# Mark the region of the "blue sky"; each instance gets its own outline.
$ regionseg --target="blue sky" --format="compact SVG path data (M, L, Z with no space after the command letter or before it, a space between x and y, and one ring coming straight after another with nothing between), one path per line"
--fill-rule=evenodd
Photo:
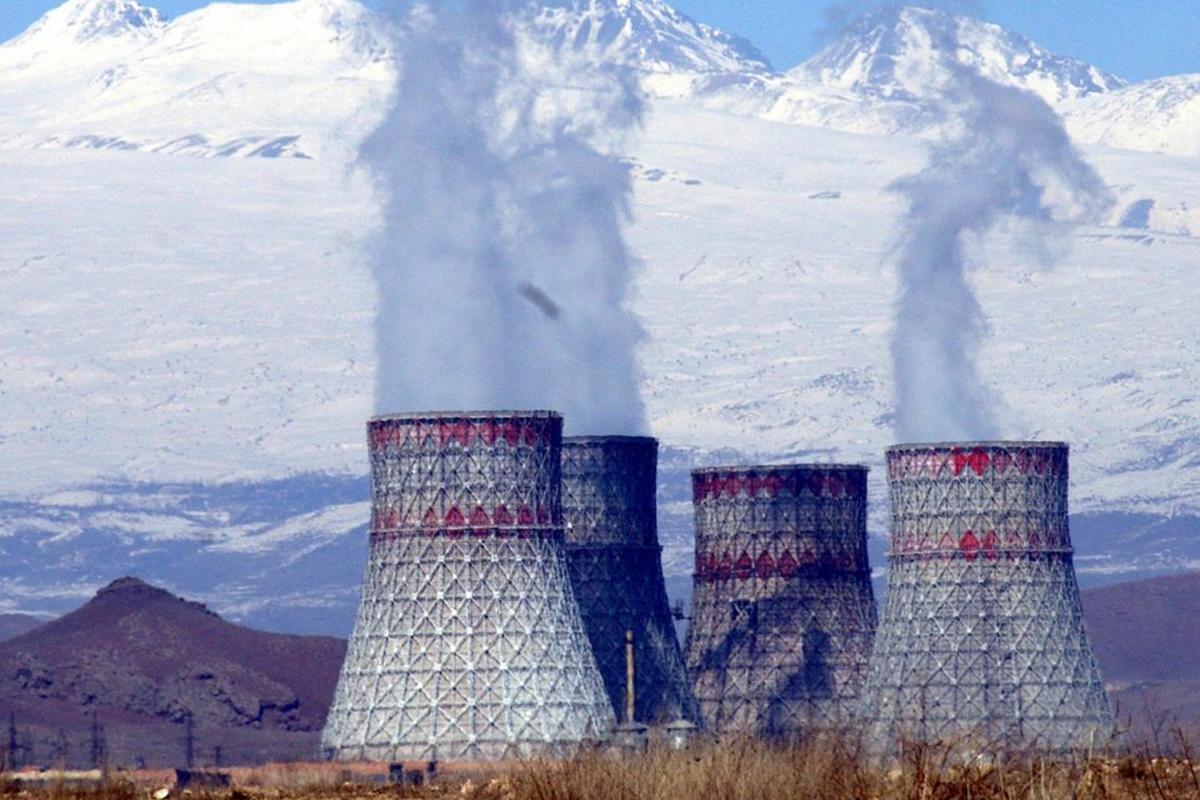
M998 0L982 6L982 16L1026 35L1055 52L1080 58L1132 80L1200 70L1200 0ZM823 12L830 4L827 0L675 0L674 5L687 14L753 40L779 68L792 66L816 50L822 42L818 32L825 28ZM59 0L0 0L0 39L10 39L47 10L59 4ZM205 4L205 0L141 0L145 4L154 6L173 17Z

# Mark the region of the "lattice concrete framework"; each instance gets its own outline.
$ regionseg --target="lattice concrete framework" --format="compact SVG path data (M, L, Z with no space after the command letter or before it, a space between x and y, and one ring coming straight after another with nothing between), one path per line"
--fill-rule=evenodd
M1083 625L1068 526L1068 447L1062 444L1009 442L896 446L887 451L893 525L887 598L863 696L863 713L875 741L888 747L903 739L967 743L985 747L1038 747L1061 750L1102 742L1112 729L1113 717Z
M569 746L587 738L606 736L615 721L570 586L563 543L561 508L561 417L550 412L496 413L383 416L368 423L373 505L369 557L358 615L322 740L327 756L341 760L492 759Z
M563 503L568 559L572 584L581 607L583 618L609 697L618 718L624 719L626 704L626 630L634 632L635 690L635 721L648 724L665 724L682 718L699 723L698 709L690 688L675 631L664 581L656 518L657 442L654 438L612 436L565 439L563 447Z
M717 734L751 734L774 738L794 738L851 720L872 643L877 618L866 549L866 468L825 464L696 470L693 474L696 546L692 621L687 638L686 662L706 725Z

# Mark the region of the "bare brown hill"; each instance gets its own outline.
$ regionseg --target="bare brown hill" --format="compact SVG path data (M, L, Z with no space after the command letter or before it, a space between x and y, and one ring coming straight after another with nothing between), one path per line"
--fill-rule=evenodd
M1111 697L1117 702L1119 717L1140 727L1155 723L1171 723L1176 720L1193 730L1200 729L1200 572L1125 583L1090 589L1082 592L1082 602L1089 633Z
M276 758L312 758L346 646L337 638L281 635L251 630L227 622L200 604L186 601L134 578L124 578L109 585L78 610L0 644L0 712L15 714L22 743L20 758L40 764L65 759L74 764L89 762L96 748L106 751L113 764L180 764L185 761L190 717L195 762L215 761L218 747L225 762L251 763ZM92 713L103 733L93 734Z
M24 614L0 614L0 642L10 639L27 632L47 621L46 619Z

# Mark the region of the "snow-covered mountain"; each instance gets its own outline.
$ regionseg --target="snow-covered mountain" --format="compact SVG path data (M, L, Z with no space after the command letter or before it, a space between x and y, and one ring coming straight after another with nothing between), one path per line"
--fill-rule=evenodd
M379 212L367 181L344 168L359 136L373 124L392 82L392 54L377 17L353 0L302 0L268 5L215 4L170 21L131 0L71 0L0 49L0 295L0 464L0 611L61 611L129 570L208 601L230 617L282 629L342 631L353 607L366 519L362 422L372 413L374 289L358 253ZM682 16L659 0L583 0L557 3L526 22L525 33L553 49L635 67L652 96L645 132L625 156L637 180L631 244L646 263L634 304L647 329L644 393L654 432L665 441L661 521L669 574L686 575L690 561L688 467L738 459L844 459L876 464L890 439L891 380L887 349L894 281L887 259L900 202L886 187L924 162L926 131L947 53L995 78L1038 92L1064 111L1079 139L1134 149L1086 149L1119 202L1105 225L1079 231L1060 267L1044 273L1017 233L1003 230L978 245L989 266L974 276L993 329L980 365L1006 409L1012 434L1070 439L1080 567L1085 580L1162 572L1200 563L1200 415L1196 261L1200 258L1200 158L1196 158L1194 78L1182 77L1121 87L1118 80L984 23L913 9L870 17L798 69L780 75L741 41ZM885 533L884 505L876 505L871 530ZM882 471L875 470L871 492L883 498Z
M859 18L837 40L788 74L795 79L807 79L827 86L893 100L923 101L936 94L947 83L947 60L953 60L994 81L1032 91L1053 105L1065 100L1111 91L1125 85L1124 81L1083 62L1049 53L1024 37L999 26L939 10L889 5Z
M1072 135L1081 140L1125 149L1193 156L1200 155L1200 73L1155 79L1132 85L1113 92L1088 96L1063 105L1062 110Z
M149 43L161 36L165 26L165 20L157 10L143 6L135 0L73 0L48 12L22 34L0 49L5 57L5 66L20 68L52 62L63 63L65 51L70 51L73 58L89 55L114 55L123 51L127 52Z
M394 72L381 18L355 0L303 0L267 5L215 3L166 23L160 13L131 0L68 0L17 38L0 46L0 100L7 112L0 120L0 145L20 147L56 146L186 153L195 155L346 158L379 115ZM660 95L689 95L693 86L727 74L767 75L772 68L750 43L691 20L659 0L582 0L549 5L519 23L538 42L588 59L631 66L640 72L648 89Z
M345 158L379 114L394 71L382 19L355 0L302 0L266 5L216 3L170 21L134 0L68 0L17 38L0 46L0 147L54 146L178 152L198 155ZM788 73L778 74L750 43L683 16L661 0L557 0L518 22L531 41L598 63L615 63L635 68L651 97L691 99L715 110L868 134L935 133L941 120L937 102L948 80L948 65L955 61L992 79L1033 91L1069 115L1073 132L1083 141L1157 151L1192 153L1197 148L1194 82L1182 77L1123 88L1125 82L1088 64L1049 53L1024 37L989 23L917 7L887 7L858 20L822 51Z
M773 70L765 56L749 41L693 20L660 0L569 0L541 6L528 22L541 38L557 49L569 49L587 54L595 60L626 63L646 72L668 74L739 72L769 73Z
M131 0L70 0L16 39L0 47L0 101L9 111L0 122L0 141L15 147L59 146L219 155L312 157L317 154L346 157L375 119L392 73L378 19L354 0L299 0L284 4L258 5L213 4L165 24L159 14ZM70 24L72 20L100 21L89 28ZM76 44L78 35L86 36L84 47Z
M1083 62L1048 52L1026 38L994 24L934 9L889 5L862 16L815 56L784 74L722 87L704 99L709 105L775 120L873 134L937 134L943 121L939 104L952 80L952 68L964 67L999 83L1031 91L1055 106L1087 96L1105 94L1126 85L1124 81Z

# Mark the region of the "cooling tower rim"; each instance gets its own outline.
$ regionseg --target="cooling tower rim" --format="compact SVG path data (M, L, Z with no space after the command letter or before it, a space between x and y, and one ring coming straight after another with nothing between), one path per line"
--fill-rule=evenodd
M368 424L391 422L432 422L457 420L522 419L535 419L560 420L564 417L560 412L548 410L483 410L481 411L433 411L394 413L374 416L368 420Z
M612 444L622 444L653 445L657 446L659 442L657 438L649 436L629 435L587 435L583 436L565 436L562 441L564 449L571 446L582 446Z
M889 454L915 451L935 450L972 449L978 448L985 449L1069 449L1069 443L1061 441L1039 440L977 440L973 441L952 441L905 443L888 446L885 450L885 454Z
M715 474L746 474L758 472L815 472L844 471L867 473L871 470L869 466L861 464L833 463L812 463L810 464L777 464L735 465L704 467L693 469L690 474L694 477Z

